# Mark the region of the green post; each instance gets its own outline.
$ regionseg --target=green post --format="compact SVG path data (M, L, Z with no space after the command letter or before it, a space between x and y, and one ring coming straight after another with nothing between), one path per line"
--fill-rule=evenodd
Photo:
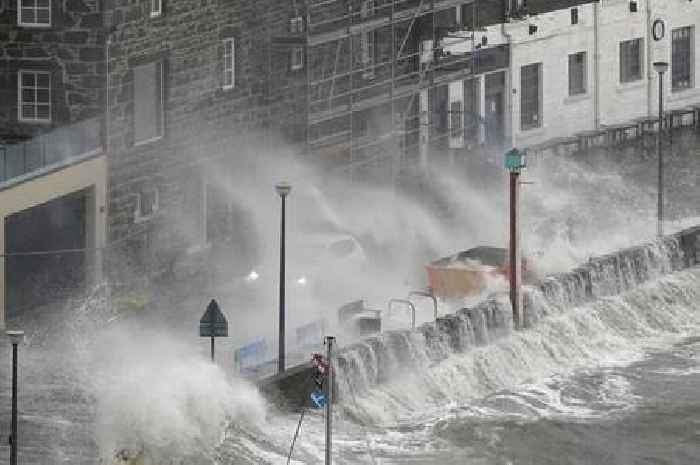
M521 263L519 238L519 213L518 215L520 182L519 178L522 169L526 166L524 153L520 152L517 148L514 148L505 153L505 167L510 173L510 225L509 230L510 234L509 253L509 277L510 297L512 308L514 328L518 329L522 328L520 282L521 284Z

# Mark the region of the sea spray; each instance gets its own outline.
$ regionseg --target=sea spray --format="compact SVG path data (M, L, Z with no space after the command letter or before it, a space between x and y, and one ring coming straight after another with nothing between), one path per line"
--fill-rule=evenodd
M254 429L265 419L265 404L253 386L242 381L228 378L222 369L188 347L161 334L122 326L119 330L107 330L100 334L100 341L93 346L95 372L92 376L91 392L96 402L96 436L101 455L106 460L118 454L147 457L154 465L179 460L192 464L203 463L214 463L214 454L229 423L247 424Z
M408 330L381 335L346 348L338 355L340 371L354 391L361 393L387 391L379 385L388 381L395 388L398 382L403 386L388 397L405 406L407 401L399 394L406 384L405 377L418 377L417 384L435 385L436 381L428 373L441 370L440 361L457 357L466 350L467 358L474 355L469 348L491 344L475 352L494 350L491 346L508 347L502 341L505 336L508 341L520 340L530 334L542 335L555 324L559 326L555 343L546 337L520 341L542 351L556 363L569 358L587 360L595 359L594 355L582 346L566 347L564 335L574 340L583 333L589 335L589 340L596 340L596 334L610 334L610 339L601 341L601 347L613 348L631 334L650 335L650 328L672 332L680 329L674 325L670 327L653 312L647 312L646 302L655 302L657 297L640 298L638 294L648 288L633 290L647 281L682 267L683 257L675 237L634 248L594 260L571 272L550 277L537 286L528 288L525 297L530 330L511 334L510 307L506 299L493 298L473 307L458 311L456 315L440 319L435 325L426 324L414 332ZM494 379L494 373L488 369L495 362L485 359L472 367L474 379L482 379L487 386L498 386L502 375ZM514 350L511 346L509 359L521 359L527 350ZM672 293L674 286L663 280L659 285L665 294ZM437 392L423 392L415 398L434 398ZM397 357L386 357L391 353L400 355L401 364L396 365ZM452 393L448 391L436 397L453 398ZM616 293L623 292L625 297L610 297ZM580 315L584 306L590 314ZM465 371L463 367L453 367L457 371ZM446 384L454 387L453 379ZM462 380L460 385L471 384ZM566 314L575 310L574 316ZM474 389L473 394L482 390Z

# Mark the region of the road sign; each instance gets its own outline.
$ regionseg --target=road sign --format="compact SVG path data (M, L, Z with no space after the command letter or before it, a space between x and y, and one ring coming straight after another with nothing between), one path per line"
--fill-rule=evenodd
M200 321L200 337L228 337L228 324L225 317L221 311L217 302L212 299Z
M520 170L520 169L525 167L526 165L524 153L515 148L505 153L505 168L512 171Z
M323 408L326 404L326 397L324 393L322 391L318 390L314 390L310 395L310 397L312 401L316 408Z
M234 357L240 371L250 369L262 364L266 359L268 348L266 341L262 338L256 340L253 342L241 347L235 351Z

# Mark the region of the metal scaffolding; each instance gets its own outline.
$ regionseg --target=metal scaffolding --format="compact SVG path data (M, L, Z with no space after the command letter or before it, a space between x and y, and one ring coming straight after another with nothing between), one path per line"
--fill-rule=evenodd
M340 164L348 168L351 178L356 167L389 163L393 180L406 156L417 147L421 121L417 103L420 92L435 88L456 79L464 79L474 73L473 53L441 57L443 39L447 29L471 29L473 34L450 39L450 46L463 42L473 42L476 23L466 25L458 24L455 9L470 6L476 19L476 0L307 0L306 5L307 85L307 151L341 158ZM444 25L440 20L451 16L456 23ZM436 138L450 136L448 132ZM433 118L428 118L431 127Z

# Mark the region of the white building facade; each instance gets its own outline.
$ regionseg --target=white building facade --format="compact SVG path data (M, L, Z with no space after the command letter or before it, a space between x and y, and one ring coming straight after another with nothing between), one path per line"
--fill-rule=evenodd
M700 104L700 88L697 84L700 66L697 54L700 37L696 32L696 25L700 24L700 3L686 0L601 0L534 15L518 15L505 23L469 30L468 24L441 43L444 53L455 55L471 53L477 56L490 49L507 46L509 56L506 69L494 69L457 79L448 83L447 104L441 111L447 111L449 150L470 149L474 143L490 143L489 127L498 127L497 135L505 146L527 147L611 125L629 123L638 118L656 116L658 111L658 75L653 66L654 61L667 61L670 66L664 77L664 109L669 110ZM429 156L429 145L436 108L427 89L420 94L421 132L421 159L425 164ZM468 115L475 112L478 126L471 139L454 124L470 125ZM505 80L505 92L490 93L488 83L490 74L492 79ZM452 115L458 109L466 116L461 122ZM431 62L431 56L421 56L422 63Z
M700 103L700 91L696 86L696 77L700 71L696 54L698 39L694 26L700 23L700 5L686 0L603 0L598 2L555 11L505 24L502 29L510 44L511 108L510 139L505 145L525 147L556 138L572 136L580 132L628 122L640 117L657 115L658 109L658 75L653 66L654 61L667 61L670 66L664 78L665 109L674 109ZM657 32L657 41L653 32L655 21Z

